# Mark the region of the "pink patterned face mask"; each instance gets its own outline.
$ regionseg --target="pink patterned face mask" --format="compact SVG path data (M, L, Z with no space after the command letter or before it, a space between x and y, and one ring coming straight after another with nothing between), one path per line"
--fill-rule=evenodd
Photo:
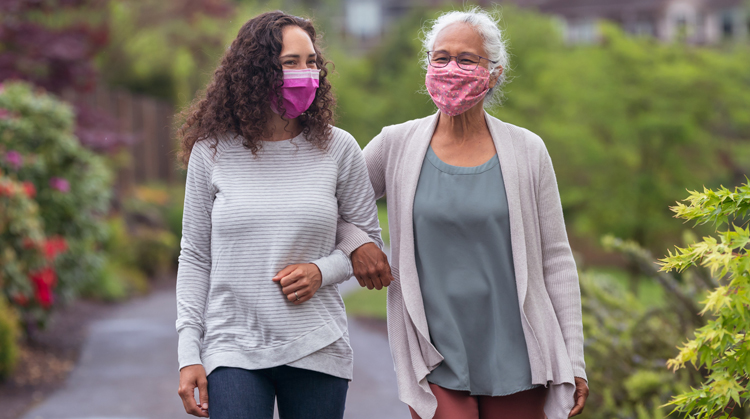
M458 67L455 61L451 61L446 67L440 68L429 66L426 76L426 87L433 101L442 112L449 116L456 116L465 112L481 101L489 89L489 81L490 75L489 70L481 66L472 71L462 69Z
M284 76L284 84L276 90L280 90L285 111L284 117L290 119L296 118L307 110L314 101L317 89L319 86L319 69L305 69L303 70L283 70ZM280 114L276 104L277 99L276 94L273 90L269 95L270 107L274 113Z

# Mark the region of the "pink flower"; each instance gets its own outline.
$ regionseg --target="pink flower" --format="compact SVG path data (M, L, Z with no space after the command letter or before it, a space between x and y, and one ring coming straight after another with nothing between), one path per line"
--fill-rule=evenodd
M18 169L22 166L23 161L22 157L20 153L14 150L12 150L7 152L5 158L6 162L7 162L17 170Z
M0 108L0 120L7 119L9 119L11 115L11 112L6 109L2 108Z
M50 187L59 191L65 193L69 192L70 188L70 184L69 183L66 179L57 177L54 177L50 179L49 183Z

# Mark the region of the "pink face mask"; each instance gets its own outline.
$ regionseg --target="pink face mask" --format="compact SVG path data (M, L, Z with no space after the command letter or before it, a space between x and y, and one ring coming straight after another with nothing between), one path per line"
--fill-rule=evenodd
M317 89L319 86L319 70L315 69L305 69L303 70L283 70L284 76L284 84L276 90L281 90L281 94L285 113L284 117L290 119L296 118L307 110L314 101ZM270 106L274 113L281 114L277 108L276 103L276 92L272 91L269 96Z
M465 112L481 101L489 89L489 81L490 75L489 70L481 66L472 71L462 69L458 67L455 61L451 61L446 67L440 68L429 66L426 76L426 87L433 101L442 112L449 116L456 116Z

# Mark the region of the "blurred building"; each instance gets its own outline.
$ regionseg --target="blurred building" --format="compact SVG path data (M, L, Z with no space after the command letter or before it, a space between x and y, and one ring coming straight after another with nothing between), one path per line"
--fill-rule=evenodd
M540 11L559 16L563 23L567 39L572 43L593 42L598 37L597 22L602 19L616 23L629 33L656 37L664 41L683 41L692 43L713 44L729 40L750 40L750 14L744 0L548 0L536 5Z
M513 3L522 7L533 8L559 17L567 39L573 43L595 42L598 37L597 21L604 20L616 23L629 33L655 37L665 41L681 41L693 43L710 44L734 40L750 40L750 11L745 0L503 0L499 1L482 0L474 2L486 7L499 3ZM362 40L375 39L383 35L394 22L415 8L437 6L453 3L460 5L465 2L459 0L344 0L345 15L344 32Z
M437 0L344 0L345 14L345 29L347 34L353 35L365 40L379 37L384 34L393 23L414 9L421 8L436 7L452 3L459 5L463 4L463 1ZM496 2L481 0L472 2L486 7ZM535 0L529 0L530 4Z

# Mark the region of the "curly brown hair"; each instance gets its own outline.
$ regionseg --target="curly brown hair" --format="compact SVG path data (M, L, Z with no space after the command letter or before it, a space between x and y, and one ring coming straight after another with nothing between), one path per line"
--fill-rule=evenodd
M195 142L210 139L215 153L220 137L227 135L231 138L241 135L243 144L255 155L262 148L262 139L272 135L267 126L270 107L270 93L274 86L283 86L283 72L279 57L283 46L282 29L289 25L297 25L309 34L317 55L316 63L320 73L319 87L312 105L298 119L306 140L325 150L331 136L331 126L334 122L335 99L327 78L329 61L325 59L318 46L318 38L311 21L279 11L262 14L246 22L239 31L238 35L224 54L207 87L178 116L178 135L181 139L180 159L186 167ZM278 94L277 107L283 115L285 107Z

